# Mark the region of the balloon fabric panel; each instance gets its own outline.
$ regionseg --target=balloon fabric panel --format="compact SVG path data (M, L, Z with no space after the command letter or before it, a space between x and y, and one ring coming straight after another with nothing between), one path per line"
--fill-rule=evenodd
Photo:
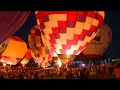
M112 39L112 33L110 28L107 24L103 24L100 29L100 30L96 36L91 42L85 49L85 51L84 49L82 53L87 56L90 57L99 57L105 52L109 45Z
M45 45L43 44L40 31L37 25L35 26L31 29L29 36L28 37L28 39L29 45L35 56L34 58L36 62L40 62L43 61L47 62L51 57L51 56L48 51L45 47Z
M27 51L27 44L24 42L26 41L24 41L20 38L15 36L11 36L9 39L9 42L5 50L1 55L2 56L7 56L17 58L23 58L25 54Z
M24 66L28 63L33 56L32 57L32 52L29 48L26 53L24 58L22 59L20 63Z
M55 49L56 53L59 54L67 54L67 53L75 55L79 54L78 52L83 50L87 43L91 41L91 38L95 37L95 36L98 31L98 29L101 25L104 19L104 11L103 13L91 11L85 12L83 11L79 12L64 12L66 11L60 12L52 12L38 11L37 13L36 11L36 16L38 24L40 27L42 33L46 39L50 42L53 49ZM68 47L67 48L67 49L64 48ZM86 38L87 36L87 40ZM70 41L71 39L71 43Z

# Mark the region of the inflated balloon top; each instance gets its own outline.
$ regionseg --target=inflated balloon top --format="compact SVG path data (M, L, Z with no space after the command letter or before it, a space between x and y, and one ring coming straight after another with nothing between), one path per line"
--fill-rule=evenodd
M99 57L105 52L109 45L112 39L112 34L111 29L108 24L103 24L100 29L100 30L96 36L90 43L82 52L84 55L90 58L95 58Z
M27 45L25 41L20 38L15 36L11 36L8 41L8 44L5 50L1 55L2 56L12 57L17 58L23 58L27 51Z
M36 14L37 24L39 25L41 32L46 39L50 42L51 46L56 52L60 58L60 59L65 61L67 58L67 61L66 62L72 59L72 61L75 57L77 55L86 47L91 40L95 37L99 30L98 30L103 23L105 14L104 15L104 11L36 11L35 14Z
M17 31L18 31L21 26L23 25L27 18L30 12L26 11L0 11L0 44L6 40L11 36Z
M43 42L41 37L41 33L38 26L37 25L33 27L30 32L28 36L28 41L30 48L33 52L35 57L34 58L35 62L39 62L38 63L42 61L47 62L51 59L52 55L51 57L50 53L45 46Z

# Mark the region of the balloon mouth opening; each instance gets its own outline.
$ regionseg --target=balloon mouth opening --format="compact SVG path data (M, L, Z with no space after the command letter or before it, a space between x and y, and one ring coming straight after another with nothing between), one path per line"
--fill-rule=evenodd
M58 57L62 60L63 59L70 60L74 60L74 58L78 55L72 55L68 54L70 55L64 54L58 54Z
M63 64L68 64L74 60L77 55L72 55L68 54L70 55L64 54L58 54L59 59L60 59Z
M16 65L20 60L20 58L18 58L7 56L3 56L2 58L6 63L7 64L12 65Z

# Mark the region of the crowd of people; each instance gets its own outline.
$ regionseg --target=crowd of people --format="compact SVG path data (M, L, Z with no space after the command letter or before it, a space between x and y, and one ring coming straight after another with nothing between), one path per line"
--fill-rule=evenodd
M63 66L59 68L53 68L41 69L37 67L32 66L30 67L21 67L23 66L13 67L6 66L1 67L0 72L0 79L120 79L120 69L119 64L112 64L114 65L109 64L105 64L103 65L99 65L80 67L73 67Z

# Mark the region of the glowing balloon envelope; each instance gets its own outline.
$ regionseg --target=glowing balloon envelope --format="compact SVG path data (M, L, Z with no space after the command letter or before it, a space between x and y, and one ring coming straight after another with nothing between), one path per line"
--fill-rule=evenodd
M27 51L27 45L24 40L23 40L20 38L15 36L11 36L9 39L8 44L5 50L1 55L1 56L7 63L8 64L12 64L10 65L14 64L13 65L17 64L18 60L19 62L21 58L22 59L26 53Z
M100 29L100 30L96 36L89 44L82 52L85 56L93 58L98 57L99 57L105 52L109 45L112 39L112 32L110 28L107 24L103 24Z
M95 37L99 30L98 30L102 24L104 20L104 11L37 11L35 12L36 16L37 22L40 28L41 32L43 35L51 45L51 46L55 51L59 57L61 59L62 63L66 63L70 61L70 60L74 60L74 59L88 44L91 40Z
M47 41L47 40L41 33L42 40L45 46L50 53L52 57L52 60L57 63L59 59L59 58L55 51L52 47L49 41Z
M58 57L58 56L53 48L52 49L50 42L49 44L49 40L48 42L47 40L41 33L42 40L44 44L47 49L47 51L48 49L52 57Z
M31 29L29 36L28 34L28 42L31 50L33 51L34 55L33 60L34 58L35 62L39 63L43 63L44 61L44 63L47 62L45 63L49 62L50 59L51 61L52 56L51 56L49 51L48 51L43 43L41 36L41 33L38 26L37 25L35 26Z
M24 57L21 61L22 62L20 62L23 67L29 62L31 58L33 58L32 52L33 53L30 49L28 49Z

